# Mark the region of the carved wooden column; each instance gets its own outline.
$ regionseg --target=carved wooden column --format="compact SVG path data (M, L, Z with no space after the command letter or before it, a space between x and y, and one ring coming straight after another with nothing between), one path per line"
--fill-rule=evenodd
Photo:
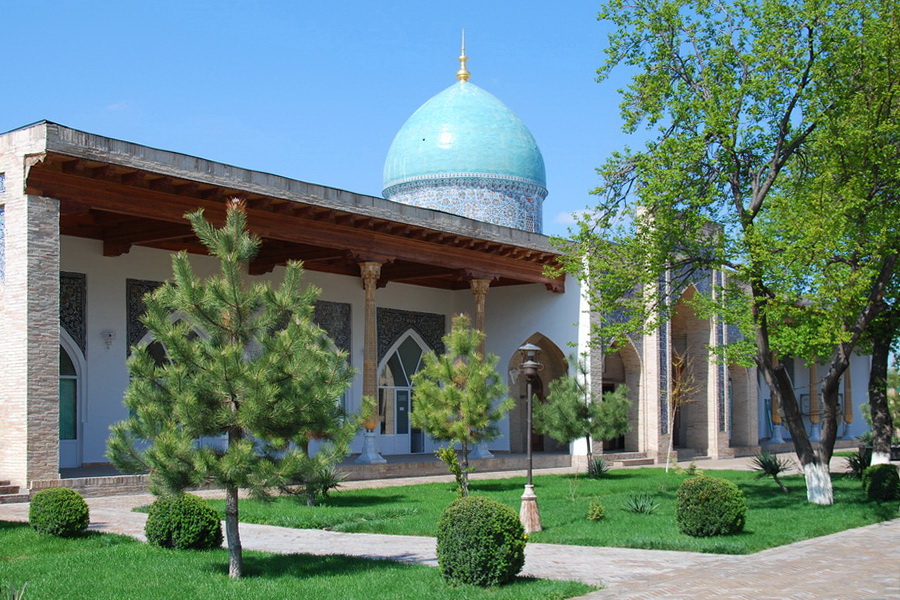
M486 333L485 324L485 303L490 284L491 279L474 278L470 280L470 287L475 299L475 328L482 333ZM469 459L487 459L495 457L487 448L487 443L481 441L469 455ZM486 356L486 338L483 337L479 346L478 351L482 356Z
M375 398L377 390L377 336L375 295L378 280L380 276L382 264L377 262L361 262L359 266L365 292L365 322L363 360L363 395Z
M377 400L377 317L375 299L377 283L381 273L382 262L359 262L360 272L365 292L365 311L363 361L363 395ZM374 430L366 430L363 451L355 462L359 464L381 464L387 462L379 454L376 446Z
M490 280L486 279L470 279L470 287L475 299L475 328L483 333L486 333L485 324L485 303L490 284ZM485 357L485 339L482 340L478 350Z

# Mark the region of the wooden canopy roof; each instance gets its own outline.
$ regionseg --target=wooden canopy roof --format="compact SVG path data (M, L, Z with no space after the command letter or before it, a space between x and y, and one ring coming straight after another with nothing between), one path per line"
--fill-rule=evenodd
M48 123L47 151L27 158L25 192L60 200L60 234L102 240L105 257L126 254L132 246L206 253L183 215L200 207L212 221L223 222L226 202L238 197L246 203L249 227L263 239L260 252L250 267L250 274L263 274L291 259L304 261L306 270L359 276L359 261L383 262L379 287L393 281L445 289L467 289L469 279L491 279L494 286L540 283L555 292L564 292L564 279L546 277L544 268L558 265L558 255L543 236L486 224L455 216L247 170L87 134Z

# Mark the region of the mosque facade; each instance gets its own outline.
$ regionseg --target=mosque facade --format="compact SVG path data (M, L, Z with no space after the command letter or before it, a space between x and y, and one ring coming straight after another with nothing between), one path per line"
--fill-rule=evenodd
M456 82L426 102L398 131L384 163L384 198L366 196L91 134L44 121L0 134L0 428L0 478L24 489L63 484L67 470L104 464L109 427L128 416L121 400L129 378L125 362L132 346L155 344L141 322L143 295L170 277L170 253L186 249L199 276L217 270L184 219L185 213L202 207L211 219L221 219L231 198L241 198L247 208L249 227L263 239L260 252L248 269L247 279L279 281L286 260L304 260L306 281L322 289L315 320L347 354L357 374L341 403L354 412L365 394L379 398L379 418L373 431L359 434L351 449L361 463L377 463L384 456L432 453L440 444L412 427L409 416L415 405L411 378L426 351L442 352L442 339L454 314L468 313L486 334L485 351L499 356L498 366L517 405L498 425L502 435L478 451L483 456L522 453L526 447L525 382L519 374L519 347L529 342L543 349L535 392L542 398L549 382L568 371L568 354L589 353L594 393L626 385L632 403L629 432L620 439L597 442L595 450L655 463L664 461L670 442L681 455L723 457L757 452L761 443L782 441L785 434L756 370L716 363L709 349L728 342L735 333L713 319L700 319L690 307L690 296L722 282L725 274L713 271L684 291L672 321L658 331L614 348L592 349L587 345L590 320L576 279L547 275L560 255L541 232L543 203L549 192L541 149L524 123L497 98L471 83L463 52ZM843 437L852 438L866 429L858 406L866 391L868 356L854 356L842 393ZM674 354L690 354L699 384L695 399L674 416L668 413ZM808 391L817 374L799 363L792 370L814 438L818 411ZM535 451L584 457L584 442L563 446L546 437L534 436Z

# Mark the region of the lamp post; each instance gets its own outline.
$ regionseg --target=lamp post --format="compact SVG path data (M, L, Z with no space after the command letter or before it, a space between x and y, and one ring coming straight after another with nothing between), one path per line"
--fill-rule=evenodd
M534 378L543 367L537 360L539 354L541 350L538 346L528 343L518 349L520 353L522 362L519 366L519 372L526 377L526 381L527 461L527 480L524 492L521 498L520 519L526 534L542 530L536 496L532 480L533 464L532 439L532 391Z

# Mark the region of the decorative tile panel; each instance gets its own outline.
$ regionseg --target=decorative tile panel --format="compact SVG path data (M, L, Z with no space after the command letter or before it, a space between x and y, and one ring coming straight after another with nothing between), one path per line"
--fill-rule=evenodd
M384 358L387 352L400 337L409 329L414 330L435 353L441 354L445 351L442 339L446 332L446 319L444 315L385 308L377 308L378 358L379 362Z
M144 296L148 293L153 291L163 284L161 282L144 280L126 279L127 332L127 347L126 352L130 355L131 346L139 342L146 335L147 330L141 322L140 318L144 313L146 309L144 301Z
M669 433L668 426L669 369L670 369L669 341L670 323L666 319L659 329L658 346L659 375L658 380L659 391L660 429L662 435ZM668 278L664 276L660 278L658 285L658 294L664 304L668 304L667 300L668 286Z
M0 282L5 282L5 206L0 204Z
M542 233L542 203L547 194L546 188L531 183L500 178L476 176L445 177L417 180L399 184L385 190L386 197L393 201L420 207L438 210L489 223L537 233Z
M718 421L719 431L724 432L726 428L726 385L727 379L726 366L723 360L717 360L718 378L717 394L718 396ZM726 343L725 334L725 328L721 320L717 320L716 325L716 344L723 348Z
M86 354L86 275L81 273L67 272L60 272L59 311L60 325L71 337L80 349L82 354Z
M669 335L669 323L665 321L660 328L659 333L659 344L658 348L659 356L659 388L661 429L661 433L665 434L669 433L668 428L669 373L670 363L668 343Z
M319 300L315 302L314 313L314 322L324 330L334 342L338 349L345 351L349 355L351 348L351 305L347 303L332 302Z

